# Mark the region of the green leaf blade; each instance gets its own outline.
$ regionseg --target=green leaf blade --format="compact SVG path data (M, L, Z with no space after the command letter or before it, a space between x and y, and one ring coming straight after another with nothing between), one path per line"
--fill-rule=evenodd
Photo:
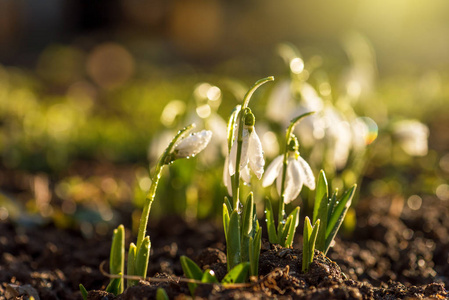
M208 269L203 273L202 279L201 277L201 282L206 283L212 284L219 283L216 277L214 272L212 270Z
M328 196L328 185L325 173L323 170L321 170L318 177L315 195L314 209L313 212L313 222L315 223L318 218L318 213L323 197L327 200Z
M137 247L136 246L134 243L131 243L129 247L128 255L127 268L127 275L132 276L132 275L136 275L135 270L135 263ZM139 282L136 280L127 279L127 286L128 288L137 284Z
M189 258L185 256L181 256L180 259L181 264L183 271L187 278L197 280L202 280L203 276L203 273L199 266L192 260ZM192 296L194 296L195 292L196 289L198 285L195 283L189 283L188 286Z
M151 243L148 235L143 241L140 248L137 253L135 261L135 275L140 276L143 278L146 278L148 266Z
M222 284L227 285L227 284L242 283L246 282L248 278L248 275L250 267L250 263L248 262L244 262L237 265L230 270L225 276L222 281Z
M344 194L338 203L335 207L334 211L329 221L328 226L326 232L326 237L330 235L330 234L335 228L337 224L339 226L338 223L339 220L343 214L344 211L345 213L351 204L353 196L354 196L357 186L356 184Z
M272 209L271 201L267 198L265 198L265 218L267 226L269 242L273 244L279 244L279 240L278 235L276 231L276 228L274 218L273 207Z
M169 300L169 298L166 292L163 288L158 288L156 294L156 300Z
M227 259L228 271L240 263L241 253L240 254L241 249L241 245L240 232L241 232L240 225L240 217L238 211L234 210L231 214L230 219L227 237L228 237L227 246Z
M327 254L331 244L344 220L345 217L348 210L351 205L353 196L354 196L355 192L357 186L355 184L351 189L347 191L338 204L337 204L333 215L332 215L326 231L326 238L325 247L323 253Z
M293 243L294 236L296 232L297 226L299 225L299 221L300 207L297 207L290 213L289 218L290 216L292 217L292 221L289 228L287 236L285 242L285 247L291 247Z

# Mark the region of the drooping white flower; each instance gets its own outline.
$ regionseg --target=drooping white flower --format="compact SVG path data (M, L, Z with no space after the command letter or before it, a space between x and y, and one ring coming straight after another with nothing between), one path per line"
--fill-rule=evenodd
M247 126L245 125L243 130L242 137L242 142L240 162L240 175L245 182L249 183L250 179L249 171L249 167L257 177L259 179L263 176L265 161L263 157L263 153L262 146L261 142L255 130L254 126ZM236 169L237 147L238 145L237 141L234 141L229 156L230 157L229 164L229 176L235 175ZM238 127L235 131L238 132Z
M398 122L393 125L393 129L394 137L398 140L399 144L406 153L412 156L423 156L427 155L428 151L428 146L429 128L424 124L416 120L404 120Z
M227 189L228 194L232 197L233 196L232 189L232 179L230 174L229 173L229 156L226 156L223 171L223 180L224 184Z
M300 156L296 152L291 151L288 158L284 189L284 203L288 204L298 196L304 184L310 189L315 190L315 178L309 164ZM266 171L262 182L262 186L266 187L272 184L276 178L276 185L279 196L282 192L282 170L284 156L282 155L276 157L268 167Z
M206 148L206 147L210 141L212 136L212 132L208 130L202 130L202 131L191 134L180 141L175 147L173 151L174 159L185 158L193 157Z

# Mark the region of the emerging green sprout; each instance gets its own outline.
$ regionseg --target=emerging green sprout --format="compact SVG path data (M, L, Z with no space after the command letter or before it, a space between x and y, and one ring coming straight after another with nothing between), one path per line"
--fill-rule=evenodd
M197 264L186 256L181 256L180 260L183 271L187 278L203 283L214 284L218 284L219 282L212 270L208 269L203 272ZM247 281L249 276L250 266L250 262L244 262L239 264L229 271L225 276L221 282L221 284L226 285L237 283L243 283ZM199 284L193 282L188 284L192 297L196 296L195 295L195 291Z
M296 124L303 118L313 113L313 111L294 118L291 122L286 132L285 149L283 154L275 158L268 168L263 178L262 185L266 187L272 184L276 178L277 190L280 196L278 220L279 222L276 230L273 211L271 203L267 198L265 202L265 210L268 232L269 242L279 244L284 247L291 247L296 229L299 223L299 214L300 208L296 207L286 219L285 216L284 206L294 200L299 194L304 184L311 190L315 189L315 178L309 164L299 155L299 147L297 138L292 133Z
M315 197L315 201L313 215L313 221L314 225L312 229L310 220L306 217L303 241L303 271L307 271L310 263L313 261L314 250L315 248L326 255L342 223L351 204L357 185L355 184L338 199L337 198L338 191L337 188L329 198L327 179L323 170L321 170L317 183L317 187ZM306 233L306 226L308 231Z

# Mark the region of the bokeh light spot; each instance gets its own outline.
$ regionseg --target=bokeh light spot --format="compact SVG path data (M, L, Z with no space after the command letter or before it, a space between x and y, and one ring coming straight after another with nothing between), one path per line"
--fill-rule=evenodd
M449 200L449 185L447 184L440 184L436 189L436 195L439 199L444 201Z
M407 205L413 210L419 210L421 208L422 202L422 198L420 196L416 195L411 195L407 200Z
M299 74L303 72L304 68L304 61L300 58L296 57L290 61L290 67L291 71L295 74Z
M134 60L130 53L123 47L114 43L106 43L95 47L89 55L87 62L87 72L96 83L103 88L108 89L113 89L121 86L127 82L130 79L134 72L135 65Z

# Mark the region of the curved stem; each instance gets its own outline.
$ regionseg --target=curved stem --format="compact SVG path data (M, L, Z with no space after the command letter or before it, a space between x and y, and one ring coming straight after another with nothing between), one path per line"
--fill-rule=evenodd
M159 159L154 173L152 178L152 182L149 190L146 196L145 202L141 216L137 240L137 245L136 249L138 254L138 252L146 234L146 229L152 204L154 200L156 191L163 167L170 162L170 157L177 142L177 141L189 131L193 129L196 125L192 124L187 126L178 132L164 152Z
M270 76L265 78L264 78L257 81L256 82L253 86L246 94L244 97L243 102L242 109L247 108L251 97L257 88L266 83L272 81L274 81L274 76Z
M285 207L284 200L285 196L284 195L286 175L288 162L288 153L289 149L288 148L293 131L295 127L299 122L301 120L305 117L314 113L313 111L311 112L305 113L291 120L290 124L286 131L286 136L284 153L282 171L282 180L280 198L279 204L278 219L279 225L278 223L278 228L282 226L282 222L284 218L284 211Z

